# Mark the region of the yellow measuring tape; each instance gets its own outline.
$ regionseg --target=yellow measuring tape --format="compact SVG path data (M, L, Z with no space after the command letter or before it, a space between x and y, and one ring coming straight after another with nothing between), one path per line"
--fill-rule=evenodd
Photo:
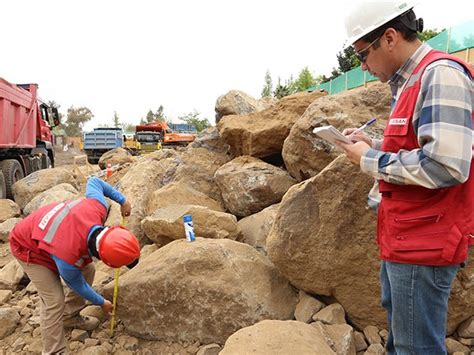
M114 330L116 322L116 315L117 299L119 283L120 268L116 268L115 271L114 294L113 292L113 308L111 317L110 328L110 336L112 337L114 333ZM126 222L125 218L122 217L121 222L121 226L125 228Z

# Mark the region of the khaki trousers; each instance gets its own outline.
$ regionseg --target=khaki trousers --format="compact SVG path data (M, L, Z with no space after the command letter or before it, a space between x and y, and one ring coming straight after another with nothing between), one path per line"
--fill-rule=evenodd
M67 353L63 323L63 319L71 318L79 314L80 310L85 306L86 300L76 294L72 289L68 288L65 296L59 275L46 267L37 264L27 263L17 260L37 289L40 299L40 322L43 345L43 354L63 354ZM81 270L87 282L92 285L95 273L95 268L92 262Z

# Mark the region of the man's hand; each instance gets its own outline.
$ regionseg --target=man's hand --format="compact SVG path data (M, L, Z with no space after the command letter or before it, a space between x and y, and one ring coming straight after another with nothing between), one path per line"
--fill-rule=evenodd
M345 151L346 155L351 162L356 165L360 165L360 160L363 155L370 149L370 147L367 143L363 141L359 141L353 144L348 144L338 141L337 144L340 147Z
M364 133L362 132L358 132L354 134L353 133L358 128L350 128L348 129L344 129L342 133L342 134L355 143L355 142L362 141L366 143L371 147L372 145L372 139Z
M104 304L100 307L102 307L102 311L107 315L110 315L112 313L113 309L113 305L110 301L105 299L104 302Z
M121 213L122 217L126 217L130 216L132 207L131 206L130 202L126 201L125 202L125 203L121 205Z

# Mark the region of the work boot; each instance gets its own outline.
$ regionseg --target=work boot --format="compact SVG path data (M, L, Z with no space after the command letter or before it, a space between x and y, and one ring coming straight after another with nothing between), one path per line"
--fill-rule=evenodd
M89 331L96 329L100 323L99 319L95 318L96 317L78 315L72 318L64 320L63 323L64 328L68 329L69 328L79 329Z

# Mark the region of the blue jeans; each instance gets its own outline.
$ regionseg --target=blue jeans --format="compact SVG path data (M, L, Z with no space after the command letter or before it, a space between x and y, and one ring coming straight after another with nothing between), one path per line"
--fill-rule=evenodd
M381 296L382 306L386 309L388 314L389 334L386 346L387 354L392 355L431 355L446 354L445 339L447 317L448 301L452 283L460 265L446 266L427 266L404 264L382 261L380 275L382 296Z

